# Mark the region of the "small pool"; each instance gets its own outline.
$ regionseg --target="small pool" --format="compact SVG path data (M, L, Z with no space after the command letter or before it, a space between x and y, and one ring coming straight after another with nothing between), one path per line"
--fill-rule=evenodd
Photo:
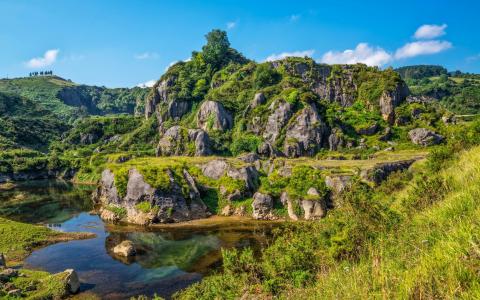
M82 284L81 291L95 293L105 299L127 299L138 294L151 295L155 294L168 298L175 292L199 280L206 274L218 270L221 265L221 249L251 247L257 251L267 244L273 224L243 220L229 220L211 225L183 226L152 227L128 226L105 224L98 216L88 213L92 209L90 198L93 187L75 185L58 181L38 181L22 183L12 190L2 192L0 196L0 215L8 218L31 223L41 223L55 230L70 232L94 232L97 238L55 244L33 252L25 261L25 267L53 272L59 272L69 268L75 269L78 273ZM115 256L110 250L125 239L132 240L137 250L137 255L130 259Z

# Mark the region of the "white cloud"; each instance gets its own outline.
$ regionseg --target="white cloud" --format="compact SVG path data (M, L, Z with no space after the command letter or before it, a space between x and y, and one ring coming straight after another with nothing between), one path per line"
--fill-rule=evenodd
M137 54L136 55L135 53L134 58L140 60L152 59L156 59L160 56L157 53L153 52L145 52Z
M342 52L338 52L330 51L326 53L322 56L321 62L331 64L348 64L363 63L372 66L381 66L391 61L393 56L387 52L383 49L379 47L371 47L366 43L359 43L354 50L348 49Z
M148 88L153 87L153 86L156 82L156 80L149 80L149 81L142 83L138 84L137 87L144 88Z
M285 52L278 54L273 54L269 56L264 60L266 61L273 61L282 59L288 57L311 57L314 53L316 51L312 50L307 50L303 51Z
M290 16L290 20L291 22L295 22L299 20L301 16L302 15L296 14Z
M178 61L174 61L170 62L168 66L166 66L164 70L165 72L171 67L177 63L181 61L176 60Z
M56 60L59 52L59 49L53 49L46 51L43 57L39 57L30 59L27 63L26 61L26 66L30 68L41 68L52 65Z
M417 39L431 39L439 37L445 34L445 30L448 26L446 24L438 25L430 24L426 24L421 26L415 31L414 37Z
M439 53L452 47L451 43L447 41L441 41L434 40L430 41L419 41L405 44L404 46L398 49L395 54L395 59L400 59L413 57L421 55L427 55Z
M228 22L226 25L228 30L235 28L237 24L236 22L230 21L232 22Z
M466 58L466 61L469 62L473 62L480 59L480 54L475 55L471 56L470 56Z

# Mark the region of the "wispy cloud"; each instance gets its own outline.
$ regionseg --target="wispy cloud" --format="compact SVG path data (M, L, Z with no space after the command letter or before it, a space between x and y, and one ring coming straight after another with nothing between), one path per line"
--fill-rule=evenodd
M313 50L306 50L302 51L284 52L283 53L277 54L273 54L269 56L264 60L266 61L273 61L282 59L288 57L312 57L315 51Z
M295 22L299 20L301 17L301 15L299 14L294 14L290 16L289 19L291 22Z
M393 56L387 52L383 49L379 47L372 47L367 44L369 43L360 43L353 49L348 49L341 52L330 51L324 54L321 59L321 62L331 64L348 64L363 63L372 66L381 66L391 61Z
M153 87L153 86L156 82L156 80L150 80L148 81L147 81L143 83L138 84L137 87L144 88L148 88Z
M432 24L427 24L420 26L416 31L414 35L415 39L433 39L441 36L445 34L445 29L447 28L447 24L438 25Z
M419 41L405 44L404 46L396 50L395 55L395 59L400 59L409 58L421 55L429 55L439 53L451 48L452 46L451 42L445 41L432 40L430 41Z
M235 28L237 26L237 22L231 21L232 22L227 22L226 26L228 30Z
M142 52L144 53L135 54L134 57L135 59L139 60L156 59L160 56L157 53L153 52Z
M479 54L467 57L466 60L466 61L470 63L470 62L474 62L475 61L480 60L480 52Z
M59 49L53 49L46 51L43 56L44 57L38 57L30 59L29 61L24 64L29 68L41 68L52 65L57 60L58 52L59 54Z

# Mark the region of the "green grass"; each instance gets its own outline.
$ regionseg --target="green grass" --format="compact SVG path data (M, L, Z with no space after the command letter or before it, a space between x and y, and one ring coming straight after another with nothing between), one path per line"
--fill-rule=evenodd
M434 155L425 162L418 162L412 169L413 174L396 174L376 189L357 182L336 201L337 208L320 222L298 223L276 232L275 239L260 255L253 256L245 252L236 256L236 264L224 263L224 273L212 276L176 295L176 299L205 299L223 294L228 299L234 299L246 294L254 295L258 298L301 299L477 299L480 294L480 280L478 276L480 265L480 209L477 202L480 197L480 146L464 152L453 152L449 158ZM440 168L431 169L432 160L439 160ZM228 281L231 277L244 279L234 282ZM224 259L231 260L230 254L226 253Z

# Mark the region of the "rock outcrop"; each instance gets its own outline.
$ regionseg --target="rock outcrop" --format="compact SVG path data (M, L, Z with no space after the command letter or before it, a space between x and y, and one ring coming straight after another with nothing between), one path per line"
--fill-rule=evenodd
M327 127L321 119L319 113L314 105L308 105L295 117L294 121L287 126L286 131L284 150L284 154L289 157L312 156L321 148L324 143L324 137L327 131Z
M224 131L232 128L233 124L233 119L230 113L225 109L221 103L214 101L204 101L200 107L197 117L197 126L202 129L206 131L215 130Z
M327 207L325 199L321 197L319 193L316 189L312 187L307 191L307 195L312 198L315 198L315 200L311 200L307 199L301 200L301 205L304 212L304 220L313 220L322 218L326 215Z
M253 209L252 217L255 219L260 220L270 220L274 218L274 216L272 212L273 206L273 200L271 196L266 194L263 194L259 192L258 192L253 195L252 209Z
M408 134L413 144L424 146L429 146L438 144L442 142L444 138L443 136L436 133L428 129L424 128L418 128L411 130Z
M153 223L163 223L178 222L201 218L203 218L209 215L207 208L200 198L194 196L194 199L184 195L185 187L182 187L169 168L163 171L168 178L169 183L167 188L155 188L146 182L142 174L137 169L133 168L128 171L128 180L126 188L126 195L123 197L120 196L114 181L114 174L108 169L103 172L99 186L93 196L94 201L102 206L101 215L102 218L110 221L124 221L137 224L146 225ZM195 183L185 169L184 172L184 178L191 186ZM189 195L195 195L198 191L197 187L189 186ZM151 208L147 210L140 208L139 206ZM123 215L118 213L123 211Z
M209 136L203 129L186 129L178 125L168 128L159 141L156 151L156 156L167 156L188 154L198 156L204 156L211 155L212 153ZM193 143L195 149L195 153L188 153L188 151L192 151L188 148L189 143Z
M385 91L383 93L379 100L380 109L383 119L392 125L395 123L395 108L400 105L402 101L404 101L409 94L409 90L407 86L404 81L399 81L394 89Z
M391 162L379 164L372 168L362 171L360 175L362 179L373 182L378 184L385 180L391 173L399 171L403 171L409 168L416 160L405 160L401 161Z
M267 123L265 128L264 137L269 143L274 143L280 134L281 130L287 123L293 113L291 104L283 100L277 100L271 104L269 108L272 113L268 118Z

